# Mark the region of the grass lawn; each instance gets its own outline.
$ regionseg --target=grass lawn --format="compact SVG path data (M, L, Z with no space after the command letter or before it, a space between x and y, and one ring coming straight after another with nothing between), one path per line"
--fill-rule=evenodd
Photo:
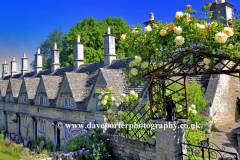
M0 160L14 160L21 159L21 157L20 156L16 156L7 154L0 151Z

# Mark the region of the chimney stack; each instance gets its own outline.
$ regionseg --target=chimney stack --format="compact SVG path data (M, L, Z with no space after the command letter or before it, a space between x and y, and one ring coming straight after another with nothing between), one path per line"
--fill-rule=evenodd
M116 59L115 48L115 37L116 35L111 34L110 29L110 27L107 27L107 34L103 36L104 38L104 65L108 65L111 64L112 61Z
M59 68L60 68L59 57L59 50L57 48L57 43L54 43L54 49L52 51L51 60L52 58L51 68L51 72L57 71L55 70Z
M11 63L11 77L13 77L13 75L17 73L17 61L16 63L15 59L14 57L10 63Z
M23 60L21 61L22 65L21 74L23 75L28 72L28 58L26 58L26 53L23 53L23 58L20 58Z
M154 20L154 15L151 11L150 16L150 20Z
M225 2L225 0L218 0L218 3L215 2L214 5L211 6L210 10L213 11L213 15L212 20L218 20L223 23L223 24L228 25L227 22L230 19L232 19L232 9L234 6L234 5L228 2ZM219 17L223 16L226 20L224 20Z
M39 71L41 71L43 67L42 64L42 54L40 54L40 48L38 47L37 53L35 55L35 74L39 73Z
M80 36L78 33L77 38L77 42L73 44L74 48L74 61L73 59L74 63L74 69L76 69L82 64L84 64L84 45L81 41L80 43Z
M6 63L6 59L5 59L3 64L2 65L2 77L3 79L6 75L7 77L7 70L8 64Z

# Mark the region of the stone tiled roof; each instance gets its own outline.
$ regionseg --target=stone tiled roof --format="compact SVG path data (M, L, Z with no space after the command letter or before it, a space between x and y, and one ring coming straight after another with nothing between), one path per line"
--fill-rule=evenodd
M116 91L116 95L118 96L125 92L126 89L125 84L125 75L121 75L122 71L123 73L122 69L110 69L102 68L100 69L107 84L111 84L111 85Z
M10 80L2 80L1 83L1 96L4 97L5 97L7 88L9 81Z
M68 81L70 89L71 89L73 97L77 106L77 108L82 109L87 109L85 108L89 98L91 91L93 87L93 85L91 81L91 76L90 76L85 73L66 73L66 77Z
M40 78L36 78L24 77L24 80L27 92L28 98L31 102L34 98L36 93L36 92L38 84L40 80Z
M22 82L22 79L15 79L11 78L10 77L9 82L11 85L11 87L13 98L18 98L18 96Z
M59 88L60 85L62 81L62 76L52 76L42 75L42 78L44 85L48 100L49 100L51 104L53 104L57 95Z

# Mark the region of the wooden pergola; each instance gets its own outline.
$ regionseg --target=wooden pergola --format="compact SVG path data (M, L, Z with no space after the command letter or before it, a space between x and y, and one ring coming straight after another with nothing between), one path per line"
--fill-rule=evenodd
M175 104L183 105L183 109L179 112L178 111L176 117L181 118L189 118L187 86L186 76L190 76L201 75L220 74L224 74L232 76L239 77L240 71L237 67L239 66L240 62L240 58L236 57L230 57L229 55L221 54L223 55L206 53L198 50L193 50L195 51L191 51L179 54L178 57L170 62L166 62L165 64L158 68L148 73L143 76L147 76L149 83L149 95L150 105L151 119L156 119L163 118L166 116L164 100L166 95L166 90L171 91L171 94L167 96L172 96L176 94L183 96L178 102L174 101ZM182 87L178 90L173 90L168 87L176 83ZM209 59L211 62L208 66L203 62L205 58ZM238 75L234 75L234 73L238 73ZM175 79L172 78L175 77Z

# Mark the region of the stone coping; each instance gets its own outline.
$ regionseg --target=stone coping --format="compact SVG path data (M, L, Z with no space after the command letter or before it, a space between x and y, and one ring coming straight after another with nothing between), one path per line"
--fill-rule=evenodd
M95 114L106 114L108 112L106 111L102 111L92 110L91 112Z
M176 124L183 124L189 121L188 119L179 119L176 121L166 121L166 118L162 118L164 119L155 119L151 120L152 123L163 124L175 123Z
M144 150L144 148L148 150L155 150L155 145L150 144L146 142L141 141L133 139L132 139L125 137L117 135L110 134L108 135L110 140L110 141L118 143L120 143L131 146L138 148L142 148L140 149Z

